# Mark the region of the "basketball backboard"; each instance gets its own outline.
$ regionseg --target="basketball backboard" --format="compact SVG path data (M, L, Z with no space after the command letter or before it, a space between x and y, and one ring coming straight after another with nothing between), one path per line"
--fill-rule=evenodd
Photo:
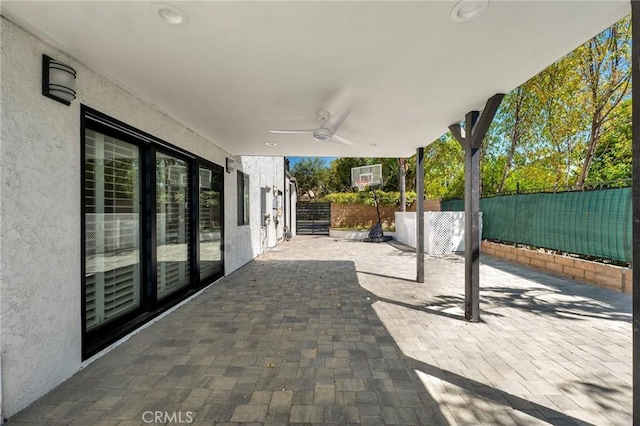
M351 181L352 187L357 187L361 191L369 187L373 187L382 185L382 165L380 164L356 167L351 169Z

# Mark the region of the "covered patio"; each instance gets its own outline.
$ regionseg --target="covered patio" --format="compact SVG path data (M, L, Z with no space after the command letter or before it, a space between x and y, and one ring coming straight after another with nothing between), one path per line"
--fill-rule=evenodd
M98 424L211 423L524 424L631 424L640 404L631 387L639 381L640 274L634 274L635 310L630 297L479 257L478 232L479 147L504 94L633 10L633 58L640 58L640 3L627 1L523 2L470 0L458 2L178 2L179 7L155 2L2 2L3 62L3 125L4 191L3 212L2 342L0 404L9 424ZM466 151L467 258L423 258L421 241L417 255L399 246L352 243L323 238L299 238L246 265L89 365L82 347L86 338L85 243L74 236L85 213L82 202L83 112L88 107L159 145L144 144L145 159L153 158L156 148L175 147L222 168L247 156L338 156L405 157L417 154L417 199L423 199L423 148L449 129ZM43 104L40 60L49 55L74 69L74 102L64 105ZM636 83L634 101L633 163L634 265L640 263L640 179L639 87ZM247 241L260 238L260 221L274 210L256 210L256 232L250 234L244 220L226 223L227 240L220 247L227 262L250 248ZM135 288L157 303L153 227L148 226L142 259L148 275ZM227 220L245 208L240 182L227 175ZM79 370L86 367L24 411L23 407ZM152 197L144 217L153 223ZM418 207L418 237L424 224ZM153 195L151 177L144 186ZM267 184L255 178L256 190ZM632 316L636 350L632 350Z
M296 237L238 270L118 346L6 423L10 424L141 425L156 415L178 415L196 425L249 423L264 424L309 423L521 425L542 424L627 425L632 423L632 384L631 296L552 276L483 256L480 265L482 322L473 324L464 320L463 257L427 257L425 284L415 283L415 252L397 244L370 244L323 237Z

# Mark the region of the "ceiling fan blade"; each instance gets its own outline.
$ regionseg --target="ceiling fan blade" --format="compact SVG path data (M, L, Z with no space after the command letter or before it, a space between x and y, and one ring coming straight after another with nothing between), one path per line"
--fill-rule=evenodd
M354 143L346 139L334 134L329 140L329 141L340 144L348 146L352 146L355 145Z
M272 130L268 131L271 133L282 134L307 134L312 133L317 129L304 129L300 130Z
M350 112L350 108L346 107L338 110L335 114L331 115L323 127L330 129L334 134L342 124L349 114Z

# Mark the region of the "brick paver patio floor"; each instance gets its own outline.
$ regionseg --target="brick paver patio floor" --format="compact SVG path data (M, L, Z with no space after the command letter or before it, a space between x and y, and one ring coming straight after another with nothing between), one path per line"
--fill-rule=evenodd
M225 424L283 424L295 423L338 424L529 425L536 424L628 425L632 423L631 296L567 280L484 257L481 268L481 303L483 323L470 324L461 319L464 296L463 259L457 256L427 257L425 285L415 283L415 254L402 247L337 240L327 237L296 237L225 278L189 302L117 347L12 419L6 424L145 425L158 412L167 420L198 425Z

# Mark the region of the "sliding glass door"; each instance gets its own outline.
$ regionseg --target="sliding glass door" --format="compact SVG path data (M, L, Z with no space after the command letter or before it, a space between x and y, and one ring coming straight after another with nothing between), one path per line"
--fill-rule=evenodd
M82 105L83 144L82 149L82 223L83 257L81 268L83 278L81 291L83 330L82 355L85 359L191 295L224 274L223 232L224 222L224 172L223 168Z
M156 230L157 252L157 298L161 299L189 285L190 281L190 211L189 188L189 165L186 161L164 153L156 152Z
M199 166L199 221L198 225L199 235L199 243L200 281L222 274L222 242L223 220L222 186L223 170L212 167Z
M85 230L85 322L87 331L115 320L135 310L140 306L141 283L140 226L140 154L137 146L99 133L88 129L85 135L84 182Z

